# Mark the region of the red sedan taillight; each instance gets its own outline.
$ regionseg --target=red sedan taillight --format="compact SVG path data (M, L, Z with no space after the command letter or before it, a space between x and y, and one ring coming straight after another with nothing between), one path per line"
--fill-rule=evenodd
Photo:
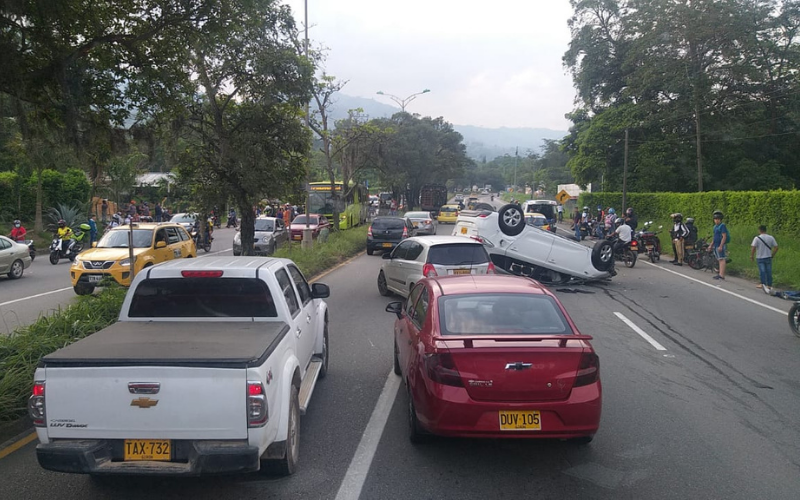
M584 386L595 382L599 380L599 358L594 352L584 352L581 357L574 386L575 387Z
M32 394L28 402L28 407L29 415L35 427L46 427L45 392L45 381L36 381L33 387Z
M425 355L424 363L427 376L432 381L440 384L458 387L463 387L463 381L450 353L434 353Z
M248 428L260 427L264 426L268 420L268 405L263 384L259 381L247 381L247 400L246 407L248 423Z

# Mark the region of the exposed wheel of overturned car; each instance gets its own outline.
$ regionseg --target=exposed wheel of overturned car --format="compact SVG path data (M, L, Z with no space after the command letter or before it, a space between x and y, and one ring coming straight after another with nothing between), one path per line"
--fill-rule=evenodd
M502 206L498 213L499 216L498 223L500 229L506 236L517 236L524 230L526 223L525 225L524 215L521 206L517 204L509 204Z
M614 262L613 248L611 242L605 240L601 240L596 243L593 248L591 257L592 263L597 270L603 272L609 271L612 269Z

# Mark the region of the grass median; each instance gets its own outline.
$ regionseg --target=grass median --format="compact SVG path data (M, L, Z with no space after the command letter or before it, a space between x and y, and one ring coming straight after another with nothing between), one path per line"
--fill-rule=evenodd
M112 285L93 295L78 297L75 303L40 318L32 324L18 329L7 336L0 336L0 425L26 417L27 412L26 405L31 392L35 368L42 357L112 324L116 321L127 289ZM365 249L367 225L348 230L332 233L324 243L315 241L311 252L302 250L299 244L277 250L275 257L291 258L307 277L313 277Z

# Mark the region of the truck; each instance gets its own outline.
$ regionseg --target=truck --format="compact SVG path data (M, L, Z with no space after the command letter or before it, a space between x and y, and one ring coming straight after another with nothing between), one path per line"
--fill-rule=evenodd
M447 203L448 194L446 185L441 184L426 184L421 187L420 192L420 210L432 212L433 216L438 216L438 213L441 206Z
M288 476L296 470L299 455L300 415L304 414L318 380L326 376L328 369L328 308L324 300L331 290L323 283L310 284L291 260L265 257L212 257L201 259L179 259L145 269L136 276L125 297L117 323L42 358L36 370L28 409L39 439L36 451L39 464L47 470L95 475L194 475L259 471Z

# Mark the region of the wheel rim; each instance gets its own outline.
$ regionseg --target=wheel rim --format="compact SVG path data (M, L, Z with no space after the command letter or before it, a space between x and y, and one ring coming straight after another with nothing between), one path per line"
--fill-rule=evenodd
M378 282L379 291L384 294L387 290L387 286L384 273L382 271L379 275Z
M515 208L513 208L505 211L503 215L503 219L505 223L508 227L515 227L519 225L522 219L521 212Z
M800 336L800 307L795 306L792 309L790 316L790 325L795 335Z
M20 261L16 261L12 264L11 273L15 278L21 277L23 272L23 267L21 262Z
M289 432L288 439L292 454L293 459L296 461L299 455L299 440L297 439L298 429L298 413L296 401L292 404L291 415L289 425Z
M601 249L600 254L600 258L601 262L606 263L610 261L613 257L613 250L611 246L612 245L606 245Z

